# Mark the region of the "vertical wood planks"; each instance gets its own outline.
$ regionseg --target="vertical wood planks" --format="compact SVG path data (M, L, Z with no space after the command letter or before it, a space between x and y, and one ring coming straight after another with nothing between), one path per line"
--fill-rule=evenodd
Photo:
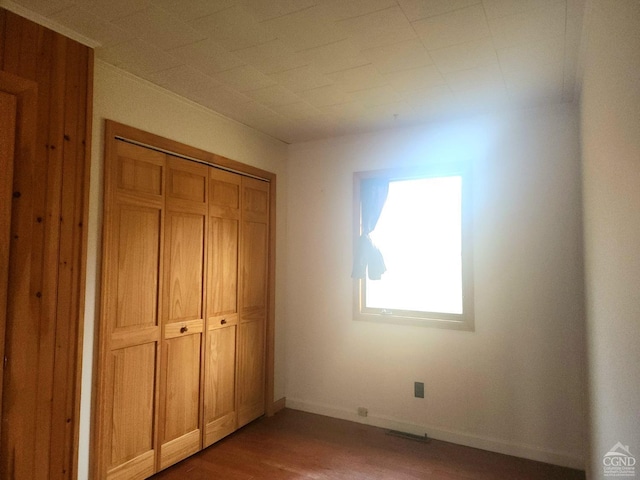
M59 239L58 232L58 222L53 222L47 213L52 207L47 204L47 192L52 190L59 181L59 175L53 175L51 165L60 165L59 159L62 149L49 149L50 125L62 122L57 117L51 118L51 113L56 107L48 99L55 98L55 84L64 84L64 77L52 71L57 64L51 60L54 40L52 31L41 34L40 59L38 67L38 100L39 110L37 130L36 159L35 171L43 169L47 172L47 176L37 175L34 179L35 183L34 210L34 245L32 261L32 289L36 296L34 316L40 319L39 334L45 339L55 322L56 282L50 280L55 273L52 268L47 273L43 266L57 261ZM35 417L36 424L42 425L35 443L36 455L42 459L36 466L38 471L35 477L39 478L48 475L49 443L51 403L46 395L40 395ZM44 341L39 344L38 359L41 367L37 369L37 384L41 392L52 391L54 378L53 362L41 362L42 359L53 358L53 341Z
M14 265L9 280L12 305L9 309L7 344L11 375L6 384L15 391L4 393L14 400L11 409L5 409L7 424L14 434L3 437L1 454L12 451L12 476L37 479L75 478L78 426L82 307L84 292L84 267L86 256L86 237L83 225L88 206L88 150L90 134L92 50L8 11L0 8L0 70L35 83L37 90L37 113L33 120L35 145L28 159L15 158L14 189L20 187L19 203L14 198L12 236L18 236L12 245L11 256ZM2 469L8 463L0 463L0 478L11 473Z
M51 406L52 410L50 445L51 458L50 465L50 479L65 478L71 467L72 420L74 404L74 392L69 390L69 385L75 385L74 377L68 377L68 372L75 370L75 344L77 340L78 324L71 319L78 318L79 314L77 310L78 298L78 269L79 254L77 247L81 237L76 234L76 204L83 199L77 184L78 164L84 156L83 137L78 138L80 124L84 130L85 119L83 112L85 106L83 97L87 89L82 87L82 77L87 73L78 71L77 65L87 63L81 52L86 48L76 43L70 43L68 47L65 98L65 110L64 133L62 142L63 158L59 225L58 286L66 285L70 288L58 288L54 358L54 393Z

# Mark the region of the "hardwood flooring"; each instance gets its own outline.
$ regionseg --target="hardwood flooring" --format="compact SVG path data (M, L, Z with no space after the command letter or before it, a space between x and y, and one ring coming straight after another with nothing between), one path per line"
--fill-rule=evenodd
M425 443L390 435L383 429L293 410L286 409L273 417L260 419L205 450L154 476L153 480L188 480L311 479L413 479L446 480L494 479L499 480L536 480L585 479L583 472L435 440Z

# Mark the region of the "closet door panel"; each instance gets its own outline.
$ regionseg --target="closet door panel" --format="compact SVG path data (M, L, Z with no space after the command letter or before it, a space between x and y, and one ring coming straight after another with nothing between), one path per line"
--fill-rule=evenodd
M267 182L247 177L243 177L242 190L243 194L242 203L242 211L244 220L264 223L268 223L269 205L269 183Z
M267 296L266 292L267 270L267 255L268 227L265 223L249 222L243 222L243 247L242 251L243 263L242 288L242 320L247 321L254 319L264 319L266 315L266 306Z
M200 406L200 365L201 355L200 351L201 329L198 333L186 334L166 340L163 359L166 363L166 378L164 391L165 401L164 431L160 467L162 469L200 450L200 430L199 426Z
M205 356L204 405L205 427L204 445L207 446L233 432L237 426L236 403L236 359L238 312L238 261L241 176L216 169L211 169L209 175L208 274L207 305L207 346Z
M206 189L208 170L205 166L173 157L167 157L166 216L164 262L164 309L162 355L160 437L161 441L159 468L164 469L201 449L201 402L202 348L204 325L204 291L206 212Z
M123 193L132 193L141 197L158 201L162 201L163 191L163 174L165 157L163 153L142 147L122 141L118 141L117 147L116 173L115 178L116 188Z
M240 199L241 177L237 174L216 169L211 169L209 178L210 180L210 189L209 198L210 196L209 211L210 215L225 218L239 218L240 212Z
M238 358L238 427L242 426L264 414L264 403L265 375L264 352L265 330L263 321L259 320L240 324L239 329Z
M206 426L204 447L208 446L234 431L236 427L235 402L235 379L237 324L222 328L212 328L208 333L207 365L206 363L207 375L205 386L205 422Z
M110 479L129 478L145 478L155 472L157 443L157 413L161 303L160 299L164 218L163 190L164 186L164 154L120 141L116 141L109 153L109 160L105 174L105 230L103 255L102 316L100 328L102 341L100 364L103 369L98 388L97 416L100 433L97 477Z
M198 429L199 403L199 386L200 380L199 376L200 360L200 334L193 334L173 338L166 341L167 380L166 397L166 410L172 413L165 417L164 441L171 441L185 434Z
M110 456L107 468L107 478L132 475L132 469L150 476L155 470L154 430L157 360L159 280L158 270L161 239L161 209L125 203L117 206L115 229L118 240L114 254L115 280L116 290L111 341L111 362L109 366L113 386L110 397L111 420Z
M156 350L154 342L118 350L112 353L113 373L113 402L112 406L114 427L112 433L110 467L115 467L153 450L154 414L154 393ZM148 466L153 471L153 460Z
M129 205L120 205L117 226L118 231L117 294L117 310L115 318L115 330L158 325L157 311L158 303L158 286L159 276L158 272L159 258L161 218L161 209Z
M242 260L241 309L241 321L246 321L258 319L266 320L267 308L267 281L269 226L269 183L249 178L243 178L242 187L242 228L241 251Z
M237 291L238 243L239 222L235 219L228 219L211 216L209 222L209 248L211 253L209 281L209 311L214 315L237 312Z
M268 301L267 279L269 228L269 183L243 176L241 187L242 201L241 205L242 215L240 250L240 321L238 333L238 365L237 370L238 426L242 426L265 413L265 344Z
M169 163L170 167L168 171L167 190L167 197L174 202L180 199L188 201L193 205L202 205L206 204L207 167L196 163L174 157L170 157Z
M134 145L125 144L127 145L119 150L130 150L125 155L119 158L119 167L118 188L127 191L132 191L141 194L147 194L153 196L160 196L162 189L162 166L156 164L138 160L134 158L130 158L128 155L135 156Z
M204 240L205 217L200 214L187 214L170 211L167 215L167 244L169 251L167 257L169 272L168 279L169 299L167 323L179 322L183 320L202 319L202 298L203 278Z

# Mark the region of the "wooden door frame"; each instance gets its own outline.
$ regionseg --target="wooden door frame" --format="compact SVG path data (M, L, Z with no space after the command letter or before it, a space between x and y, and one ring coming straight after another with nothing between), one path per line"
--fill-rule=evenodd
M0 321L0 418L3 412L5 339L7 325L9 321L9 310L14 299L13 293L16 285L9 285L8 279L13 277L12 272L21 271L29 278L30 264L30 255L23 256L11 255L15 248L11 245L18 231L22 235L30 229L32 205L28 197L22 198L19 191L32 182L33 172L29 172L21 178L14 178L14 164L21 162L32 166L36 148L37 105L37 83L0 70L0 90L16 97L16 111L15 134L13 157L6 183L2 185L2 196L7 185L12 193L10 198L20 198L21 202L12 202L10 210L10 226L9 257L6 274L6 278L0 279L5 282L3 286L3 296L0 306L3 310ZM2 435L1 425L0 421L0 435Z
M0 88L0 94L11 99L3 108L3 112L0 117L4 121L9 120L4 129L0 129L0 171L4 172L0 179L0 420L2 411L5 344L5 333L6 325L9 269L11 216L13 176L13 167L15 152L15 147L17 123L17 100L16 96L5 92ZM0 438L2 434L2 421L0 421ZM10 117L4 116L6 114L12 115Z
M126 125L110 120L105 120L105 133L104 164L114 160L116 140L123 140L200 163L264 180L270 183L269 224L268 276L269 281L265 349L265 414L271 416L283 407L283 400L274 402L274 367L275 323L276 209L276 177L274 173L215 154ZM92 400L91 436L90 457L90 474L92 478L99 474L98 467L102 441L100 437L102 430L99 426L101 402L99 397L101 372L105 369L101 340L111 333L103 331L102 306L99 324L95 330L94 369L92 389L94 393ZM103 222L103 237L105 226Z

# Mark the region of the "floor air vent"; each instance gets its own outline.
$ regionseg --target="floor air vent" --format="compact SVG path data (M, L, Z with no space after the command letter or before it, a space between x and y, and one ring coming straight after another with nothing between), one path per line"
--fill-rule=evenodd
M429 443L430 441L426 433L422 436L405 432L393 430L387 430L386 434L389 435L407 439L424 443Z

